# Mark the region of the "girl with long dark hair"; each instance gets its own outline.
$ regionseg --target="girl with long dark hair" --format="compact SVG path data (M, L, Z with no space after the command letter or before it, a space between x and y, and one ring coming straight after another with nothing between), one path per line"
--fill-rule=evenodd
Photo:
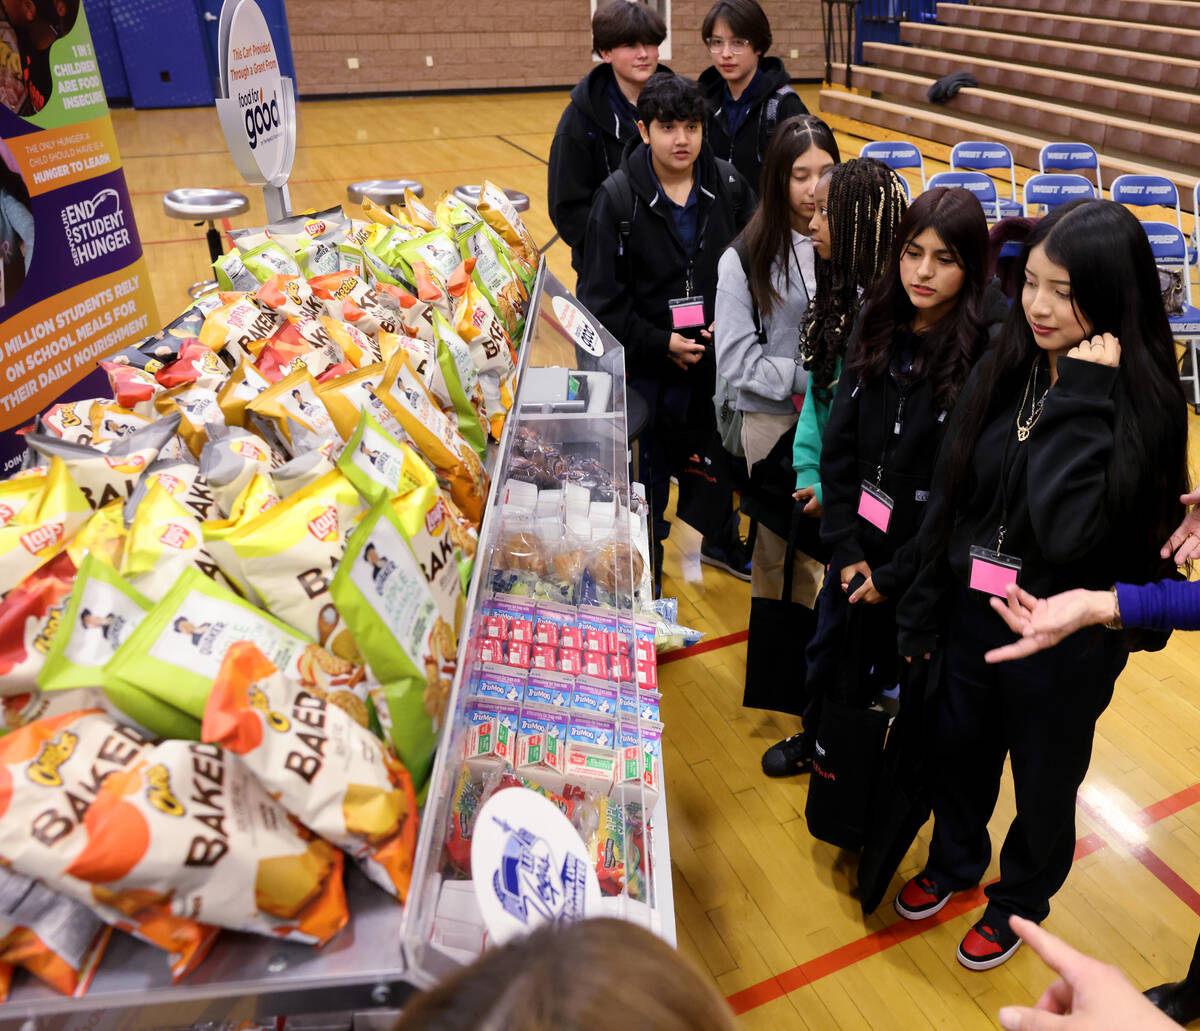
M1159 550L1184 515L1179 498L1186 489L1186 409L1154 260L1145 232L1128 210L1110 201L1088 200L1062 205L1035 225L1020 258L1023 285L998 341L974 370L956 409L936 478L934 505L922 534L923 565L898 612L900 651L911 660L944 648L945 681L936 724L933 791L934 830L927 863L896 897L896 910L910 920L937 913L953 892L976 885L988 867L992 851L987 826L996 802L1006 754L1011 759L1017 810L1001 850L999 881L988 887L988 907L957 948L960 964L981 971L1005 962L1021 943L1007 921L1014 914L1040 923L1071 868L1075 841L1074 798L1088 767L1096 720L1107 705L1131 647L1161 646L1164 640L1088 627L1047 651L999 666L986 665L984 653L1012 641L988 605L1013 582L1038 597L1075 587L1102 589L1117 581L1140 584L1174 572Z
M792 458L796 489L793 496L811 521L806 529L815 537L820 513L821 489L818 470L822 439L842 361L864 292L873 284L886 266L894 235L908 204L903 185L891 168L871 159L857 158L832 167L817 183L810 232L817 258L815 264L816 289L800 326L799 358L809 376L806 393L794 434ZM811 757L811 739L801 731L768 748L762 758L763 771L771 776L785 776L803 771ZM808 705L804 666L796 669L786 710L802 716ZM748 657L748 685L755 670ZM814 543L813 551L821 551L819 542Z
M808 377L800 361L798 328L815 288L814 252L807 230L815 209L813 198L816 183L840 158L833 132L816 116L800 115L781 123L766 152L760 203L748 225L720 259L715 314L714 339L718 372L737 391L736 408L742 414L741 443L753 488L743 492L743 511L757 519L751 580L753 596L780 597L787 530L791 515L790 457L793 431ZM799 556L792 596L811 608L818 574L806 568Z

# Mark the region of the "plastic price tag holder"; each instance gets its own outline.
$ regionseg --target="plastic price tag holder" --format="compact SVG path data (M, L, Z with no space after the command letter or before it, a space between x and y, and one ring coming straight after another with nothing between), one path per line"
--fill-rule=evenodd
M1019 558L978 546L971 546L970 551L970 572L969 587L1002 598L1006 597L1006 585L1017 583L1022 563Z
M701 295L692 297L676 298L668 301L672 320L672 328L678 330L705 326L704 307L704 299Z
M892 498L877 487L866 481L862 481L857 514L884 533L887 533L895 504Z

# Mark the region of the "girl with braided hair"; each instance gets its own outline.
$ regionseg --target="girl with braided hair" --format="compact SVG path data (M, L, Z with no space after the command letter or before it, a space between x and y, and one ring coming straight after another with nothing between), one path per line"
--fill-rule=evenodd
M814 196L814 211L809 230L815 253L815 292L800 326L799 357L809 375L806 394L795 430L792 460L796 475L795 499L815 522L821 515L822 492L819 469L822 441L847 342L856 319L861 297L884 269L892 239L908 204L903 184L892 170L876 160L859 158L832 167L818 181ZM762 759L763 771L770 776L787 776L807 770L812 754L812 738L802 731L768 748ZM805 716L812 700L802 674L797 678L801 687L787 710ZM813 642L822 636L819 621Z

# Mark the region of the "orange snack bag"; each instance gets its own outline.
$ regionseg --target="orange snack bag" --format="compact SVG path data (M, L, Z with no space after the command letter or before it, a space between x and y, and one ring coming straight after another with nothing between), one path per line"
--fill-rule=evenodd
M200 961L215 938L216 930L170 911L160 890L120 900L66 872L87 844L82 822L108 776L136 765L150 745L135 729L120 725L100 710L80 710L39 720L0 738L0 859L18 873L41 880L55 890L85 905L105 921L169 952L173 976L180 979Z
M136 900L154 896L175 912L192 914L218 926L317 945L326 943L346 924L348 914L342 877L343 854L297 826L237 757L214 744L171 740L146 750L123 770L107 778L82 820L87 841L69 866L69 875L102 888L116 904L137 904Z
M410 885L417 830L417 810L414 786L407 770L376 737L322 697L285 678L252 642L237 642L228 650L212 689L204 715L201 738L237 753L263 786L301 823L357 860L368 878L403 901Z

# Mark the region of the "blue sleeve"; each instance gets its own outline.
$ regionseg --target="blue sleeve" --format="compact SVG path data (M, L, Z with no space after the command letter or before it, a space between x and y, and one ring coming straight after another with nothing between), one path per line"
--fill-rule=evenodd
M1126 627L1134 627L1158 630L1200 630L1200 581L1167 581L1142 585L1116 584L1122 624Z

